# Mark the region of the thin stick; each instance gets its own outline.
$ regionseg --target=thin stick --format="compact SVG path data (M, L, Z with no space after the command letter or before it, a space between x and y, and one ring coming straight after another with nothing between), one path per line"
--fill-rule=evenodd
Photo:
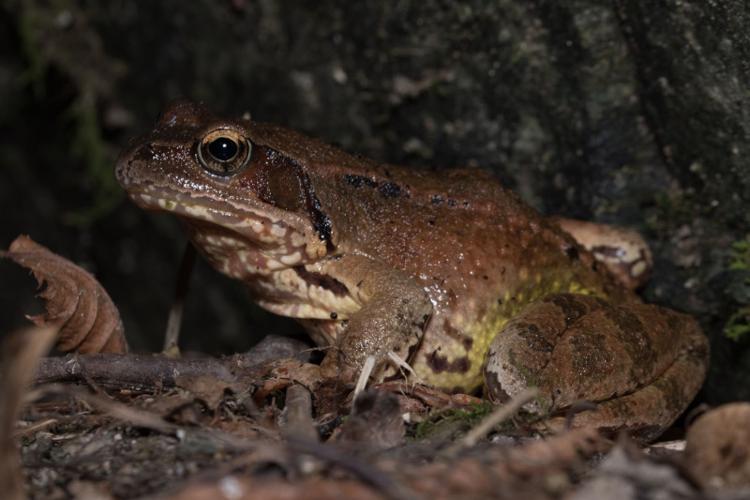
M293 384L287 388L286 395L286 421L283 430L284 434L288 436L293 436L311 442L317 441L319 438L312 416L312 399L310 391L302 385L297 384Z
M451 447L446 450L446 455L453 455L463 449L473 447L479 440L483 438L499 424L514 415L522 406L535 398L538 394L537 388L528 388L514 397L506 404L497 408L476 426L467 433L462 440L455 442Z
M192 244L188 243L183 253L176 282L174 299L171 307L169 313L165 335L165 339L163 351L167 355L175 357L179 355L178 339L182 321L185 299L189 289L189 283L196 257L196 251Z
M58 419L53 418L49 418L32 424L26 427L15 430L13 437L16 439L24 437L29 436L39 431L47 428L58 423Z

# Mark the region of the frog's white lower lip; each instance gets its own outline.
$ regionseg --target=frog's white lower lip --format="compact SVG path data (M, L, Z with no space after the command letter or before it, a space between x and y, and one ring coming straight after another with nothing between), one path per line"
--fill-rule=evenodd
M129 188L128 193L129 197L140 207L147 210L166 211L190 219L195 219L231 229L235 229L252 226L252 221L260 221L278 226L288 226L273 210L264 210L236 204L226 200L219 200L206 196L202 196L153 185L147 185L138 189ZM280 236L277 228L276 235Z
M249 207L239 207L224 200L216 200L203 196L190 195L173 190L152 185L148 185L141 189L129 189L129 196L138 205L146 210L171 212L183 220L192 230L194 243L206 253L226 254L226 248L251 247L263 253L264 270L272 271L291 267L309 262L314 259L307 250L307 243L300 231L271 213ZM209 226L220 227L224 237L218 238L200 238L195 235L217 232Z

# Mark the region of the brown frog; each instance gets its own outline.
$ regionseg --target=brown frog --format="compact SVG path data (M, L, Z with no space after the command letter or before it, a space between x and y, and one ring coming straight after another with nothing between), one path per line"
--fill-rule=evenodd
M618 280L588 248L602 247L573 221L546 219L480 170L427 171L384 164L352 155L285 128L244 119L228 120L216 117L199 104L177 103L165 111L153 131L137 141L119 158L115 174L133 201L143 208L171 212L184 222L192 242L216 270L246 283L260 307L299 320L317 344L330 347L321 367L324 374L353 382L368 358L374 361L374 380L401 375L410 366L409 379L448 390L470 392L484 385L490 398L503 402L528 386L539 387L542 395L526 408L540 412L559 412L579 400L600 402L597 412L587 412L577 420L656 436L682 412L702 384L707 364L707 343L695 321L686 315L641 302L631 289L639 280ZM631 268L643 275L647 253L639 252L642 261Z

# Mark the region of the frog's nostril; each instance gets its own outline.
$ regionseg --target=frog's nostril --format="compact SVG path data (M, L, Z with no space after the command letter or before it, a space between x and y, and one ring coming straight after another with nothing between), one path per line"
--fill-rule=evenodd
M156 151L152 142L147 144L134 148L129 155L129 163L136 162L150 162L156 159Z

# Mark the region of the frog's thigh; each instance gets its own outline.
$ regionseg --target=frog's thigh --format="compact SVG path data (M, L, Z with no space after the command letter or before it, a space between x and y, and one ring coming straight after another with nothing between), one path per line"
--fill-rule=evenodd
M486 388L491 399L502 403L530 385L540 388L541 396L529 409L542 413L559 411L580 400L600 402L600 411L583 414L578 421L609 427L667 426L683 411L702 384L706 369L708 350L707 342L693 318L660 307L634 302L615 305L594 297L571 294L555 294L528 306L505 326L494 340L489 352L485 374Z

